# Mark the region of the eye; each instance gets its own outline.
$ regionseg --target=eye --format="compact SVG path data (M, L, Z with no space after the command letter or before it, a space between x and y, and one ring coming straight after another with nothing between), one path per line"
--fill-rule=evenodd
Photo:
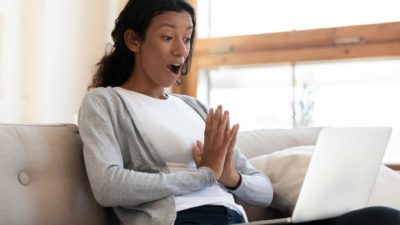
M189 44L191 42L191 38L185 38L184 41L185 43Z
M164 41L168 41L173 39L171 38L173 37L169 36L164 35L166 36L161 36L161 37Z

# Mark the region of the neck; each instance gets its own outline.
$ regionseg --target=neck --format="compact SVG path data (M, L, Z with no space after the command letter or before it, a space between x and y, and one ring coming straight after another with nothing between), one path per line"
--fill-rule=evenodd
M153 87L145 82L141 82L137 79L133 78L136 77L131 75L129 79L122 85L121 86L122 88L140 93L154 98L161 99L166 99L167 97L164 88L159 86Z

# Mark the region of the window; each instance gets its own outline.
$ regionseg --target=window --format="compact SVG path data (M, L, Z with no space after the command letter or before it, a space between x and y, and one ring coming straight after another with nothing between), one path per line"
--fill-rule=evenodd
M275 1L255 0L220 0L216 1L208 0L197 0L199 27L199 38L229 36L251 34L266 33L297 30L303 30L354 25L371 24L400 21L400 14L397 12L400 7L400 1L396 0L383 0L377 1L353 0L349 1L345 0L326 1L316 0L304 0L300 1L286 0Z
M387 59L348 60L299 63L293 66L288 64L247 67L211 69L200 73L198 85L198 98L209 106L214 107L221 103L230 110L233 122L241 124L241 130L249 130L271 128L285 128L314 126L318 127L331 126L339 127L364 126L389 126L394 128L391 140L384 161L389 162L400 162L400 110L400 106L397 102L400 95L400 57Z
M198 92L197 97L209 106L216 108L217 105L223 103L224 107L231 111L232 123L240 123L242 131L263 128L283 127L288 128L292 127L292 88L291 65L278 65L263 67L225 68L221 69L214 69L206 71L200 76Z
M198 97L210 106L222 104L231 111L234 122L239 122L242 130L319 126L392 126L394 130L384 162L400 163L400 121L397 117L400 110L396 103L396 96L400 96L400 16L397 12L400 2L396 0L368 1L322 1L314 0L292 1L285 0L281 1L250 0L245 2L236 0L191 0L197 7L199 31L190 73L185 79L184 85L174 91Z
M297 97L295 102L299 112L299 115L297 123L308 126L344 126L348 125L355 126L363 125L380 126L388 126L396 124L400 124L400 106L397 102L400 95L400 58L395 59L363 60L310 63L299 63L296 67L295 73ZM307 123L301 123L301 115L307 115L312 114L312 120L307 121Z
M296 93L295 103L297 112L295 124L302 126L315 126L319 127L328 126L344 127L353 126L388 126L393 127L392 136L385 156L384 161L389 163L400 162L400 106L397 101L400 95L400 58L392 59L366 60L357 60L330 62L306 63L299 63L296 67Z

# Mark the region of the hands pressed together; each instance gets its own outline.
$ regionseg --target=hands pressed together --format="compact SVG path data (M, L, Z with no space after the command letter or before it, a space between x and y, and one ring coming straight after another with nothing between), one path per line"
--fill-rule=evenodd
M193 148L193 157L197 167L205 166L213 170L215 178L226 187L235 189L239 184L240 180L240 176L235 167L234 158L234 149L239 128L238 123L230 127L229 111L223 111L222 106L218 106L216 110L210 109L207 115L204 137L204 144L199 140L196 141Z

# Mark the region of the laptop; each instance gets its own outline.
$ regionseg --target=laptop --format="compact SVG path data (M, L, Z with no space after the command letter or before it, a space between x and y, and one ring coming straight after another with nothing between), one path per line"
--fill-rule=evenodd
M353 210L367 207L369 199L373 189L391 133L391 127L375 127L367 128L323 128L317 140L316 146L300 191L299 196L291 217L279 219L257 221L241 224L244 225L255 225L278 224L307 222L335 217Z

